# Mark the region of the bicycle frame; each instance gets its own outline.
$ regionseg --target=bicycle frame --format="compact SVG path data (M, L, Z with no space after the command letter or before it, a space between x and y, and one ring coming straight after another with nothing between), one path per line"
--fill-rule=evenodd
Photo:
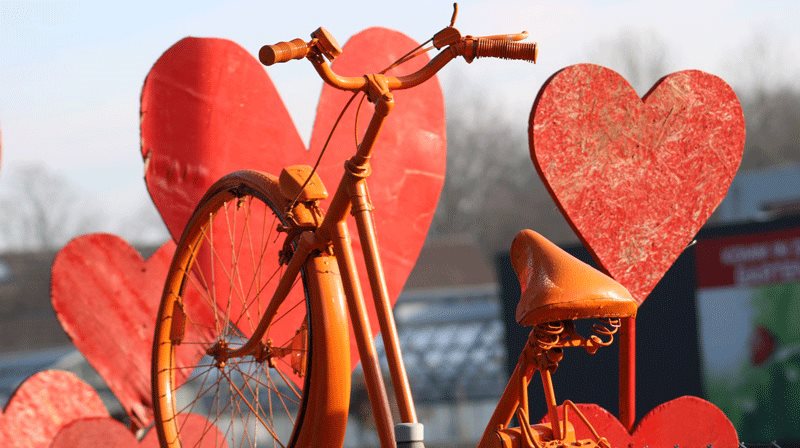
M400 350L399 341L379 252L367 183L373 149L384 123L394 106L392 90L409 88L424 82L455 57L461 55L470 62L474 57L487 56L535 60L537 47L515 44L527 34L480 38L462 37L451 25L434 36L434 47L446 47L424 67L411 75L396 77L372 74L361 77L342 77L333 72L323 57L324 52L336 47L335 43L318 41L331 38L321 29L312 34L314 40L309 45L298 39L275 45L261 61L268 64L307 57L325 82L341 90L365 92L376 108L355 155L346 162L344 172L321 223L298 227L302 232L295 240L297 245L268 307L249 341L227 356L245 355L255 350L303 266L308 272L319 269L320 258L335 257L339 273L332 275L333 269L325 269L325 275L311 275L317 285L309 288L311 304L312 322L324 322L315 310L329 311L340 307L342 300L346 301L362 365L381 448L395 448L396 444L389 402L373 340L363 292L356 266L347 220L348 213L354 216L392 380L402 423L417 423L416 412ZM340 384L333 386L327 381L309 391L309 397L314 397L311 413L317 417L303 416L303 431L295 446L311 446L315 443L304 434L324 434L328 446L344 438L344 425L349 404L349 374L339 378ZM522 407L527 413L527 386L536 368L526 360L530 357L526 349L478 446L496 446L497 438L491 440L495 430L507 426L522 401ZM545 371L542 375L548 402L556 403L549 374ZM304 202L298 203L294 199L288 212L298 216L309 213ZM347 347L347 333L343 331L345 340L336 342ZM312 341L327 342L312 334Z
M374 113L358 151L346 164L345 172L331 201L325 219L314 232L307 232L299 239L297 248L280 283L288 287L278 289L272 303L276 310L297 275L301 266L313 263L314 257L308 258L313 250L332 246L341 276L319 277L320 286L310 290L312 303L321 303L323 298L315 295L333 291L326 299L343 300L336 291L343 290L365 376L370 401L381 446L387 448L396 446L389 403L373 340L362 287L356 267L347 221L348 212L354 216L385 348L396 400L402 423L417 423L416 412L401 354L398 337L379 253L367 184L373 147L382 127L394 104L393 97L390 93L379 96ZM492 446L494 430L507 426L520 405L527 412L527 387L537 369L527 360L530 356L527 345L515 370L481 439L479 447ZM349 398L349 375L347 387L340 384L335 390L309 391L316 398L314 407L323 406L318 412L328 415L346 415ZM333 440L343 439L343 429L340 421L314 419L312 433L325 433ZM555 406L555 398L550 374L546 371L541 374L547 401ZM264 327L257 329L250 341L259 341L272 315L268 309L262 320ZM244 352L249 349L246 343L240 350ZM557 415L550 415L552 420L557 422Z
M320 287L311 289L311 302L317 304L323 302L323 297L314 297L317 291L332 291L343 290L351 320L381 443L383 447L395 447L393 424L386 389L382 379L379 362L365 305L364 296L356 265L346 218L350 211L354 215L380 327L386 351L390 371L402 422L417 423L416 413L407 377L400 352L399 341L380 257L366 180L370 172L370 160L373 148L382 126L394 104L393 96L387 91L380 96L362 142L356 154L347 162L345 172L329 205L327 214L321 224L313 231L304 232L281 280L269 307L249 341L229 356L238 356L254 349L263 335L302 267L308 265L315 257L308 258L313 250L332 246L341 276L319 277ZM341 402L345 402L345 419L349 392L349 387L338 387L333 390L316 392L329 397L316 399L315 406L332 406L321 413L331 415L341 413ZM334 433L340 425L316 419L313 433L328 433L334 441L340 437ZM339 294L331 294L327 299L341 300ZM294 209L303 208L302 203ZM342 396L345 389L348 395Z

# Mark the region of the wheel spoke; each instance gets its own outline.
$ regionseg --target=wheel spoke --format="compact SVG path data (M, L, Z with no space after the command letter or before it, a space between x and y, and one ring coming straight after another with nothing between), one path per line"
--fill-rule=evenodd
M221 443L229 448L263 446L286 447L306 403L304 385L295 383L290 359L295 364L293 356L310 356L306 351L307 343L297 344L297 338L309 336L306 295L294 288L305 288L300 274L292 280L290 299L279 305L268 327L263 344L271 344L266 337L286 342L276 347L272 360L259 358L259 352L230 358L231 353L247 343L269 305L286 268L278 262L287 232L279 231L283 209L272 207L283 200L273 200L265 188L258 196L242 192L261 191L257 185L244 188L238 183L207 197L191 220L192 228L186 231L188 243L180 242L175 256L188 261L170 272L167 285L171 285L163 300L173 302L164 309L182 306L186 316L186 333L174 340L162 336L170 334L169 319L159 316L159 341L156 347L168 347L172 355L162 360L162 356L155 357L154 375L158 375L154 399L160 400L161 420L157 425L173 428L162 433L177 435L181 448L216 446ZM176 440L161 441L171 448L180 446ZM193 415L205 416L205 420L189 424ZM309 374L304 371L296 373L302 377Z

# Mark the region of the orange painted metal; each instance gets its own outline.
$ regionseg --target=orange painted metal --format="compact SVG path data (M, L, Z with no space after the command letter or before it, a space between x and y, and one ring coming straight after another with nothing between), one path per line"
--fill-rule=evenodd
M379 253L372 212L372 206L370 202L366 182L357 182L353 194L353 208L352 212L355 217L369 277L369 281L378 316L379 324L396 399L400 414L401 421L405 423L416 423L417 419L412 395L402 357L398 336Z
M357 341L362 363L367 389L380 442L382 448L395 448L394 430L386 390L383 382L377 353L372 339L369 321L366 313L363 295L357 272L346 221L342 220L338 224L333 240L333 244L337 259L342 269L342 281L353 328Z
M345 173L329 205L328 212L316 235L319 245L332 239L335 252L343 271L342 278L360 355L362 360L370 398L382 446L393 446L394 439L387 398L373 344L369 336L371 332L363 305L363 297L354 260L348 255L352 253L345 217L348 211L353 210L356 217L359 236L363 243L368 275L383 337L386 343L389 366L403 422L417 422L410 389L400 353L399 344L388 300L388 295L376 243L374 224L371 218L365 180L371 172L370 161L375 143L386 118L394 107L394 98L390 90L400 90L416 86L430 78L449 61L472 48L473 41L464 39L449 47L420 70L407 76L396 77L374 74L361 77L342 77L333 72L318 45L310 44L308 58L326 83L341 90L364 91L375 104L375 111L356 153L346 164ZM486 56L505 56L523 59L533 57L535 45L523 47L532 49L528 53L501 48L490 42L481 47ZM261 54L299 54L300 50L288 53L281 47L262 49ZM262 62L270 63L273 57L262 58Z
M516 310L516 319L521 325L530 326L548 322L577 319L611 317L628 317L636 315L637 304L626 289L613 279L579 260L532 230L523 230L516 235L511 248L511 261L520 281L521 297Z
M474 57L485 56L502 57L534 60L537 51L535 44L515 44L509 47L508 42L495 39L465 38L448 47L421 69L409 75L397 77L375 74L358 77L345 77L334 73L326 59L331 59L337 55L330 50L329 34L317 35L304 49L300 40L264 47L260 53L262 62L267 65L295 58L305 53L325 82L338 89L352 91L364 91L375 105L375 112L355 154L345 165L345 172L329 204L326 216L315 233L316 247L332 244L341 272L343 287L364 372L381 446L387 448L395 446L391 415L376 353L371 337L371 331L351 244L346 220L347 212L355 214L359 237L364 247L364 255L379 321L387 349L388 361L403 422L416 422L416 415L400 351L396 330L391 313L386 284L380 262L366 181L371 172L370 162L373 149L385 120L394 106L394 98L391 91L411 88L429 79L448 62L461 54L469 61Z
M561 420L559 418L556 410L557 406L550 370L544 369L539 371L541 378L548 412L547 412L550 417L552 422L551 426L552 434L554 440L562 440ZM528 422L522 422L519 424L525 424Z
M560 419L551 376L563 357L563 349L569 347L581 347L591 353L611 344L620 324L620 318L636 315L637 305L626 289L609 277L573 257L535 232L523 229L516 237L511 247L511 259L521 284L521 297L516 316L521 323L534 326L509 383L480 441L479 446L511 446L516 443L523 447L538 447L553 443L570 444L574 442L587 443L580 446L607 446L607 441L592 428L593 440L577 441L566 414ZM527 384L537 370L540 375L550 423L529 426L527 395ZM600 319L602 323L593 324L589 338L578 333L574 324L575 319ZM518 417L520 428L508 430L507 427L513 415ZM573 406L579 417L591 428L589 421Z
M526 361L528 357L527 352L529 346L526 345L501 397L499 400L478 444L479 447L486 447L493 446L493 441L497 438L496 433L498 429L502 429L508 426L521 402L523 394L527 395L527 388L523 392L520 387L521 384L528 384L534 372L534 366Z
M218 360L221 373L225 362L230 359L251 356L256 363L267 329L273 323L278 310L295 283L302 268L307 272L313 360L304 402L300 396L302 410L298 416L292 436L295 446L309 447L320 446L328 440L343 442L349 403L350 367L339 358L349 355L346 312L335 259L325 254L325 247L316 246L312 232L306 231L297 237L297 245L255 329L251 332L248 340L237 349L228 349L224 346L201 349ZM192 216L175 253L165 287L154 338L152 373L156 426L162 447L181 448L176 402L173 392L177 387L175 370L168 367L174 365L176 349L184 335L175 332L175 316L182 316L183 290L191 260L199 259L200 242L207 238L203 223L225 203L237 199L236 195L241 190L254 192L272 204L281 204L280 188L275 177L252 171L242 171L229 174L213 185ZM312 226L318 219L304 202L293 207L294 222Z
M350 395L350 370L348 362L350 349L347 331L343 331L347 326L347 317L344 294L337 261L335 257L324 255L319 255L308 260L305 267L308 280L308 291L311 302L311 328L313 365L309 382L310 388L306 393L308 402L314 404L308 406L303 417L304 423L296 433L297 441L295 447L343 446L346 428ZM307 423L311 427L304 427Z
M628 431L633 431L636 418L636 325L636 321L635 317L631 317L622 319L619 334L619 411L620 421Z

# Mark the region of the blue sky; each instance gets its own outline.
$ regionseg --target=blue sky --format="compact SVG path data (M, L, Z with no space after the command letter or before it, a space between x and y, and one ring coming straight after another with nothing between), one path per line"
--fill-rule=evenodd
M138 147L139 90L150 67L165 49L186 35L230 38L255 54L262 44L304 36L323 24L342 42L363 28L376 25L397 29L421 41L448 23L452 1L403 1L404 11L384 11L374 2L339 1L310 4L289 1L290 8L269 1L189 2L28 1L0 0L0 126L3 142L0 192L8 173L24 163L41 162L68 179L85 196L115 216L147 202ZM560 67L587 60L597 43L625 31L656 33L669 47L668 72L692 67L713 72L735 85L744 83L754 64L761 67L770 82L792 82L800 72L796 55L800 54L800 1L676 1L662 2L622 1L500 1L470 0L461 2L458 25L462 32L479 35L526 30L541 44L540 65L477 62L468 67L460 61L445 70L440 77L446 94L451 83L493 96L521 126L527 126L527 115L540 84ZM299 62L271 68L269 73L283 95L302 135L308 135L320 83L309 65ZM759 55L746 52L755 40L765 41L768 51ZM317 86L309 92L298 94L306 86Z

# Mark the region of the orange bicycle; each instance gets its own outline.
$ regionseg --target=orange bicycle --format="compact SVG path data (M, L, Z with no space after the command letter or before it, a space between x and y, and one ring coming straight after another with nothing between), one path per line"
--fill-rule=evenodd
M397 77L376 73L347 78L334 73L328 63L342 52L327 30L317 29L309 42L299 39L263 47L258 58L267 65L305 57L326 83L344 91L361 92L374 104L374 114L325 212L319 205L329 195L313 166L287 166L277 177L256 171L235 171L216 182L203 197L184 230L169 271L158 314L153 353L152 381L157 433L162 447L219 446L341 447L344 441L350 394L348 315L354 333L381 447L423 447L423 431L417 417L402 358L378 248L367 181L370 174L370 163L381 128L394 106L393 91L411 88L428 80L454 58L490 57L536 61L537 44L520 42L527 33L481 37L463 36L454 26L455 12L450 23L430 40L439 53L417 72ZM622 285L567 254L531 230L519 233L510 250L523 290L516 318L534 329L480 442L479 447L609 446L569 400L559 417L551 377L567 347L582 347L591 352L610 344L622 318L636 315L636 304ZM373 340L346 220L349 214L354 216L382 335L400 421L394 424ZM537 371L540 375L551 423L529 424L527 387ZM183 434L185 415L202 414L209 421L201 433ZM593 438L578 441L567 411L574 411L592 431ZM574 319L599 319L587 337L578 334ZM399 64L429 49L421 48L408 53ZM277 269L267 268L263 260L277 260ZM509 426L515 417L519 426Z

